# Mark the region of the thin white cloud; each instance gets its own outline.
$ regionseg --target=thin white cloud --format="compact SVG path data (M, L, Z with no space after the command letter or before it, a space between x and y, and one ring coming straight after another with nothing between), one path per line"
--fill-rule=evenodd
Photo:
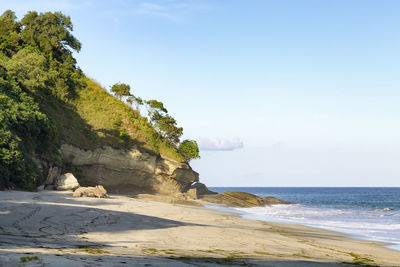
M131 1L119 0L107 1L85 0L17 0L0 0L0 5L2 8L3 12L8 9L14 10L19 18L29 12L34 10L39 12L54 11L61 11L67 14L74 11L81 11L88 12L89 8L93 12L103 12L103 10L107 10L107 12L101 15L106 16L120 17L133 16L138 16L160 18L175 21L179 21L197 12L210 10L210 6L199 0L189 2L182 0L161 0L139 1ZM2 13L0 9L0 14Z
M0 0L0 4L4 12L5 10L10 9L19 13L24 13L24 14L28 11L33 11L33 10L42 12L47 11L67 11L84 9L93 6L93 0L85 0L81 1L75 0L60 0L56 1L52 0L21 0L17 1L13 0Z
M179 0L164 1L156 0L149 2L142 3L137 6L134 11L134 14L139 15L158 17L176 20L182 17L195 11L203 10L207 10L210 8L204 5L198 4L202 2L187 2Z
M201 138L198 143L199 145L200 150L207 151L230 151L243 148L243 142L239 139L235 138L237 139L230 140L217 138L213 139L205 138Z
M154 3L142 3L138 8L136 11L136 14L148 15L161 17L165 17L172 18L174 12L173 7L165 5L162 5Z

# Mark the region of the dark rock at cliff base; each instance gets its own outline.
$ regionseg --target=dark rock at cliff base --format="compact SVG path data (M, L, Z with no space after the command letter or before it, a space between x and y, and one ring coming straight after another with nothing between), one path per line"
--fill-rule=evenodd
M202 183L196 182L190 186L186 192L184 192L183 196L186 198L192 199L196 199L200 198L205 195L213 195L218 193L212 191L208 189L206 185Z
M202 199L207 202L223 205L231 207L256 207L269 205L282 204L293 204L290 202L286 201L273 197L268 197L264 198L251 194L243 192L237 191L229 191L224 193L213 195L204 195Z
M205 184L198 182L197 182L192 185L191 185L190 189L196 189L198 193L199 197L200 196L212 194L213 195L218 193L209 190Z

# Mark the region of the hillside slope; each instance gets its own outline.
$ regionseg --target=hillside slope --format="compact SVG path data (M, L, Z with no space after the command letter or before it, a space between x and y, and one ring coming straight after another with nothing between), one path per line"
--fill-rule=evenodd
M192 183L198 180L198 174L191 169L187 162L192 158L198 157L197 142L190 140L180 140L183 130L169 114L163 103L156 100L145 101L131 94L129 85L119 84L112 88L114 96L92 79L87 78L78 67L72 51L79 51L82 45L72 34L72 25L70 18L58 12L50 12L44 13L30 12L19 22L12 11L6 11L0 17L0 189L13 188L35 190L37 186L51 183L53 178L62 172L72 171L85 184L102 183L112 185L116 188L126 187L164 192L183 191ZM140 109L132 106L133 102L147 107L147 117L140 114ZM96 155L89 160L79 157L88 155ZM115 163L119 160L127 160L128 165ZM116 176L123 178L118 185ZM63 151L63 147L71 148Z
M111 95L95 81L93 79L85 78L85 86L77 90L76 97L68 103L53 102L45 101L42 105L42 110L56 123L60 137L61 142L74 145L84 149L95 149L107 145L114 148L125 149L137 148L165 156L180 162L182 162L183 158L174 147L169 147L166 143L148 121L146 117L141 116L139 112L127 104L117 99Z

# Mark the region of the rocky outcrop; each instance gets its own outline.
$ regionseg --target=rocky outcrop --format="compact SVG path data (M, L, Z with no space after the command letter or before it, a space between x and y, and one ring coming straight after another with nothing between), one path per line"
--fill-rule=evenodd
M53 159L41 157L35 154L31 156L33 157L32 158L42 175L41 179L39 179L38 183L39 187L38 190L42 190L41 186L44 185L45 187L54 186L56 178L58 178L61 174L61 170L60 163Z
M101 184L110 192L117 193L154 192L172 195L186 191L193 183L198 181L198 173L194 172L188 164L180 162L136 149L126 150L115 149L111 147L107 146L93 150L84 150L72 145L62 144L60 151L61 156L64 162L81 168L84 177L78 181L83 185L88 186L93 186Z
M267 196L269 197L265 197L263 203L264 201L264 205L269 205L286 204L294 204L291 202L282 200L275 197Z
M61 172L59 167L55 166L50 166L48 169L48 173L44 184L46 185L50 185L54 184L56 178L60 176Z
M77 180L72 173L66 173L56 178L55 183L55 189L58 190L62 191L65 190L73 190L79 187L80 186Z
M231 207L253 207L270 205L279 204L293 204L290 202L286 201L273 197L268 197L264 198L251 194L243 192L234 191L227 192L215 195L205 195L202 199L207 202L224 205Z
M197 182L193 184L192 184L186 192L185 191L184 197L191 199L197 199L203 197L201 196L207 195L218 194L208 189L206 185L202 183Z
M197 182L192 185L191 185L190 189L196 189L198 195L201 196L211 194L217 194L217 193L210 190L209 190L205 184L198 182Z
M99 185L95 187L80 187L74 191L73 196L78 197L88 197L105 198L109 198L109 197L106 190L105 189L102 185Z

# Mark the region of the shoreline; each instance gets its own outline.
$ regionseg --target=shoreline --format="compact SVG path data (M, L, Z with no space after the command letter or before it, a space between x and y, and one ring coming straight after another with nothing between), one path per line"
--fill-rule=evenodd
M269 196L273 196L287 200L293 201L295 205L283 206L280 205L272 206L238 209L242 213L244 218L258 219L266 221L274 221L299 224L343 233L352 238L389 243L388 248L400 251L400 231L399 224L400 214L398 208L398 200L399 188L385 187L239 187L235 188L229 187L209 187L215 191L221 193L221 192L238 190L254 194L262 197Z
M205 205L205 207L215 210L219 210L227 212L231 212L238 215L242 218L252 220L256 220L268 222L273 223L279 223L288 224L301 225L307 227L315 228L333 232L341 234L348 238L362 240L377 242L382 244L381 246L395 251L400 252L400 244L395 243L387 241L378 240L364 236L359 234L342 231L338 228L321 226L314 224L310 224L292 221L282 219L278 219L273 217L252 214L232 207L227 207L216 204Z
M372 266L396 266L400 261L400 252L383 247L384 243L350 238L343 234L323 229L295 224L268 222L241 218L239 214L202 207L160 202L143 198L135 198L112 194L110 199L80 198L73 197L71 192L42 191L35 192L1 191L0 198L0 265L17 267L23 257L38 257L31 261L42 265L73 266L95 265L100 266L128 266L134 264L138 266L149 264L156 266L219 266L223 265L241 266L348 266L352 264Z

